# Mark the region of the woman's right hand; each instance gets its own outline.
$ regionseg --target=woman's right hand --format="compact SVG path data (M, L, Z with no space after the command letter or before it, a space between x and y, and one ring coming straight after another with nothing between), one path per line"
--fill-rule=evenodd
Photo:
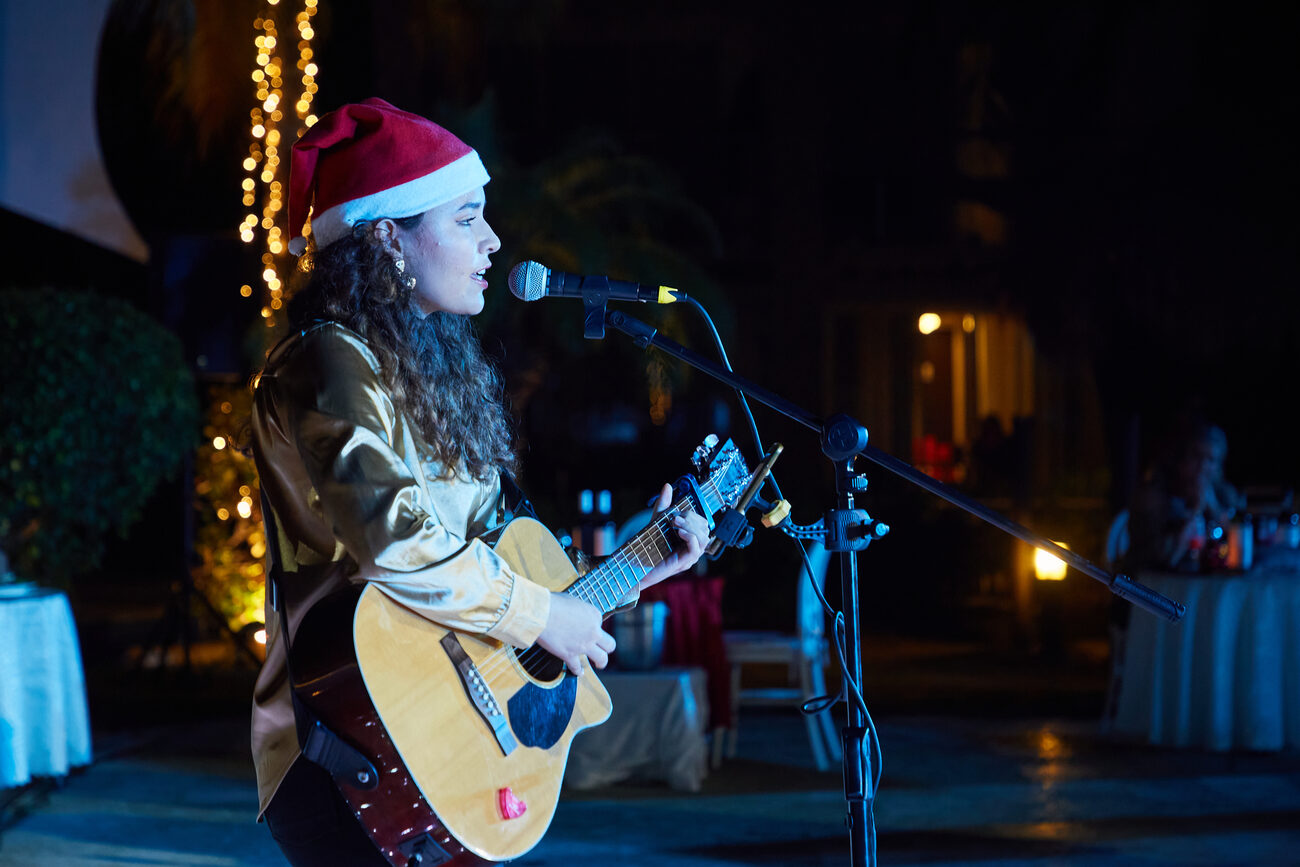
M615 639L601 627L602 620L600 612L591 604L564 593L552 593L550 611L546 625L537 640L538 644L564 662L575 675L582 674L587 659L597 668L604 668L608 662L608 656L615 648Z

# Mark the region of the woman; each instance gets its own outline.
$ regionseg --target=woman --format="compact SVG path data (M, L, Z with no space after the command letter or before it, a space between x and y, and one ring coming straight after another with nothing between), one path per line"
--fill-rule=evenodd
M1228 441L1222 428L1200 419L1182 422L1171 445L1135 492L1130 507L1129 529L1130 547L1124 558L1128 568L1180 569L1194 571L1201 566L1197 558L1205 545L1208 528L1226 524L1244 505L1241 495L1223 476Z
M482 352L469 318L482 310L487 272L500 243L484 216L487 174L476 152L434 123L372 98L325 115L293 148L288 206L294 253L306 251L301 228L311 205L313 248L300 263L305 282L289 304L292 335L273 350L256 385L252 443L265 503L281 606L291 636L312 604L356 581L374 582L385 594L436 623L522 647L538 643L579 676L587 663L603 668L614 645L596 608L571 596L553 593L514 571L477 537L505 518L500 473L515 466L499 377ZM291 864L385 864L323 769L301 757L287 667L287 643L277 614L269 618L267 660L256 686L252 740L262 813ZM704 519L692 513L675 519L681 546L641 581L644 588L698 561L709 532ZM667 509L672 495L665 485L657 507Z

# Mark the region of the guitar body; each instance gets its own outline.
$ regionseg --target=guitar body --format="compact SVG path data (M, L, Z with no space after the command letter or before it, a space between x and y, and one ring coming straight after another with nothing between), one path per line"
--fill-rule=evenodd
M542 838L554 815L571 741L575 733L608 719L612 706L607 692L591 670L577 678L560 667L547 682L530 675L512 648L485 636L458 633L454 635L509 721L515 747L506 755L491 726L467 695L466 680L440 641L448 632L389 599L373 586L361 594L354 625L354 645L365 684L383 724L415 782L449 832L474 853L488 860L505 861L526 853ZM560 545L540 523L524 518L509 523L495 549L513 569L554 591L562 591L578 577ZM502 797L512 797L524 807L522 815L508 819L502 807Z
M572 738L577 732L607 720L612 708L609 695L592 670L574 678L550 655L530 672L513 648L489 637L449 631L395 602L374 586L367 586L356 602L352 622L354 661L340 660L298 687L299 693L327 727L342 733L373 761L379 773L380 787L367 791L344 784L339 788L391 863L404 867L409 857L398 848L405 839L427 833L451 859L422 863L473 865L509 860L528 852L541 839L554 816ZM513 570L554 591L563 591L578 576L556 539L539 522L520 517L507 525L494 549ZM507 755L492 727L470 698L478 684L465 676L442 642L451 635L509 722L512 747Z
M292 643L294 694L344 746L360 753L378 775L335 776L340 791L377 847L394 867L445 865L472 867L518 858L539 843L554 817L572 738L581 730L604 722L613 710L609 696L593 670L573 677L557 659L536 645L521 651L488 637L451 630L423 618L368 583L363 589L337 593L315 604L301 622ZM556 539L537 521L519 517L505 527L493 548L514 571L547 588L586 600L606 614L672 549L670 518L681 510L696 509L708 518L735 499L751 479L736 446L709 438L692 460L709 477L699 483L689 476L680 479L674 505L591 572L579 576ZM352 642L340 641L350 626Z

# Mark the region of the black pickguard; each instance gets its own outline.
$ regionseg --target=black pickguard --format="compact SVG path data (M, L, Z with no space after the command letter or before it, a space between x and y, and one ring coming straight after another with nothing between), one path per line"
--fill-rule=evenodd
M550 687L544 687L529 681L511 697L506 705L511 728L517 740L525 746L546 749L554 745L562 736L572 716L576 701L577 678L567 672L558 683Z

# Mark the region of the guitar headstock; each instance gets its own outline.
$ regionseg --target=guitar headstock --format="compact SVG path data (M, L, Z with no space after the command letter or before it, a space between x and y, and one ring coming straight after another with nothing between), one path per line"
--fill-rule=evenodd
M694 485L694 492L702 512L713 526L712 516L721 510L736 503L753 477L738 447L730 439L720 442L717 436L710 434L694 452L691 461L698 477L698 484Z

